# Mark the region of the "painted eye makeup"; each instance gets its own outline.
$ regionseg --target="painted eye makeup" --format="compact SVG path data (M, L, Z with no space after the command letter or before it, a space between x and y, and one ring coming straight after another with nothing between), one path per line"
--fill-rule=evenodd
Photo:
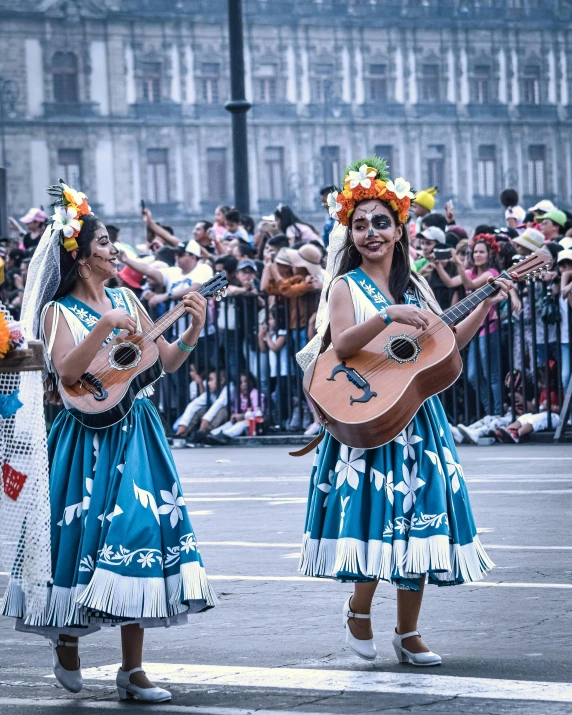
M376 214L370 219L373 230L384 230L391 227L391 221L390 217L384 214Z

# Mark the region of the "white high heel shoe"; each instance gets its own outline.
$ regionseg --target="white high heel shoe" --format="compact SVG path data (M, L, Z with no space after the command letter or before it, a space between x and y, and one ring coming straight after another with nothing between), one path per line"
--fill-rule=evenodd
M348 622L348 618L366 619L370 619L372 614L360 614L353 612L350 608L351 596L345 603L343 609L343 624L346 630L346 641L351 650L358 656L363 659L369 661L373 661L377 656L377 651L373 639L363 640L355 638L351 632Z
M404 634L399 634L395 631L392 642L399 663L410 663L416 666L431 666L440 665L442 661L440 656L430 651L429 652L413 653L407 650L402 647L402 641L408 637L417 636L422 637L418 631L409 632Z
M116 680L117 690L121 700L125 700L134 699L147 702L159 703L171 700L171 693L164 689L156 686L151 688L143 688L130 682L130 676L137 672L144 672L142 667L137 667L129 671L124 671L120 668L118 671Z
M78 642L72 642L57 639L50 642L52 648L53 668L54 675L60 684L68 691L74 693L80 692L83 686L83 682L81 670L81 666L75 670L67 670L61 665L56 648L61 646L78 648Z

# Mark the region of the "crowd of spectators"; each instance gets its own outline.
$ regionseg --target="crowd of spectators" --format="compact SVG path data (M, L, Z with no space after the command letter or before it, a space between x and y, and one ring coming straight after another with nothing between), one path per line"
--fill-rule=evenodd
M272 215L262 217L258 223L229 206L218 206L212 218L198 221L187 235L176 235L171 227L157 223L149 209L142 209L146 240L134 247L121 241L119 227L107 225L109 236L118 249L121 265L116 282L133 290L156 320L180 298L212 277L215 272L226 271L229 283L227 301L209 304L208 319L184 382L184 398L177 386L172 387L177 414L159 405L176 438L214 444L225 443L240 435L265 431L288 431L315 434L319 428L304 397L294 355L313 335L329 240L334 223L327 215L320 230L297 216L289 206L279 204ZM457 220L452 201L447 202L442 213L435 211L435 188L418 193L409 227L411 267L428 281L443 309L450 307L535 250L550 255L552 267L530 286L512 290L506 305L492 311L467 350L465 391L457 391L455 412L480 419L471 425L453 425L456 440L476 443L489 436L505 441L518 441L532 431L554 427L570 377L569 323L572 300L572 215L544 200L526 210L520 207L515 190L503 191L497 225L480 225L469 233ZM18 237L0 238L0 257L4 263L4 281L1 287L1 299L18 318L29 262L40 239L47 217L42 209L32 208L19 221L9 220ZM320 191L323 209L333 186ZM174 331L184 327L184 317Z

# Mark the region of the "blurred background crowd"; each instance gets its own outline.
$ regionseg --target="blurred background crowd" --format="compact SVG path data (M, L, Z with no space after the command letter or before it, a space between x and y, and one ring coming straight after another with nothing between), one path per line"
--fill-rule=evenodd
M317 434L319 427L303 394L295 354L316 332L315 322L333 222L327 212L327 196L334 187L325 185L320 192L324 213L323 225L315 226L296 215L289 206L279 204L273 212L257 221L229 206L218 206L213 214L189 227L184 235L175 235L171 227L158 223L142 204L141 242L133 246L123 242L117 226L106 227L122 261L116 284L129 287L140 297L154 320L164 314L188 291L195 290L216 272L225 270L229 283L227 299L210 303L206 325L189 365L160 382L155 398L167 429L181 447L184 442L222 444L244 435L279 433ZM467 232L451 201L445 204L444 213L435 212L435 187L417 193L409 225L411 269L426 278L444 310L528 255L540 251L550 257L551 267L537 281L516 285L508 301L493 310L465 352L463 377L442 396L457 441L477 444L492 440L518 442L531 433L555 428L570 378L570 334L572 290L572 213L546 199L522 208L516 190L504 189L490 223ZM10 219L11 235L0 238L0 256L4 262L5 281L0 288L2 302L18 317L30 261L48 219L44 209L33 207L22 217ZM184 328L184 318L173 326L171 339Z

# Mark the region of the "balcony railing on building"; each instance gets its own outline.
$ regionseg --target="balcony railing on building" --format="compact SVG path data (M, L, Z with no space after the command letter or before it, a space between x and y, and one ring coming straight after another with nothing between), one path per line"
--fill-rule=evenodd
M44 116L47 118L54 118L63 119L67 117L75 119L80 118L93 118L100 115L100 107L99 103L93 102L46 102L44 105Z

